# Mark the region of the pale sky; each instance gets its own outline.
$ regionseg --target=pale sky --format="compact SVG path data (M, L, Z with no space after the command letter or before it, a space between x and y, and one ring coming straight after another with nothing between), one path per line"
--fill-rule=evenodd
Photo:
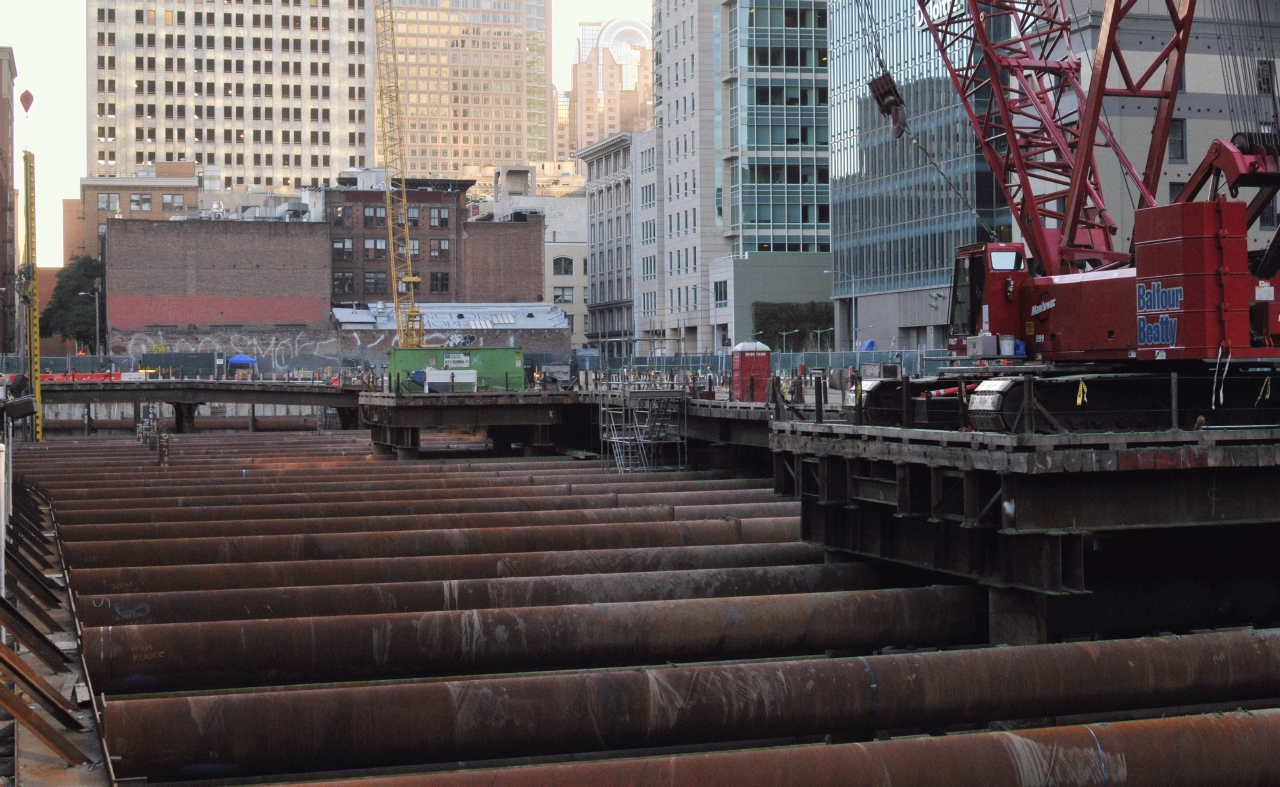
M14 48L18 77L14 98L29 89L36 97L29 120L17 107L15 179L21 184L21 151L28 148L36 155L37 233L38 265L57 266L63 264L61 199L79 197L79 179L85 175L86 159L85 67L84 63L86 0L0 0L0 45ZM652 14L649 0L613 0L603 7L586 0L550 0L553 29L553 71L556 87L567 91L578 23L621 18L650 22Z

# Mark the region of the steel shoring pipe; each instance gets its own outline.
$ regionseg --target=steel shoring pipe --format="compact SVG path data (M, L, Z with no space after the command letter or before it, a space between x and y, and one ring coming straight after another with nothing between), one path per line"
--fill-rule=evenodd
M823 745L511 768L317 782L291 782L291 787L549 787L858 787L1198 787L1275 787L1280 769L1280 711L1268 710L1020 731L903 739L863 744Z
M521 577L775 566L822 563L825 551L811 544L734 545L473 555L333 561L297 561L272 563L72 570L69 577L72 590L79 594L261 588Z
M400 614L107 627L83 631L83 655L96 691L110 693L438 675L471 671L715 659L822 652L826 650L973 642L985 637L985 594L968 587L931 587L913 589Z
M424 499L425 495L403 502L336 503L280 505L258 505L155 509L119 509L89 512L74 512L65 519L68 527L90 524L125 524L196 521L200 522L352 516L369 517L442 513L474 513L498 511L631 507L650 505L692 505L769 503L777 499L772 489L752 489L721 491L699 491L612 493L602 494L593 492L591 484L580 494L478 498L456 496L444 499Z
M186 485L179 498L170 493L152 498L139 498L135 487L123 487L117 490L89 489L75 490L80 494L69 494L65 491L52 497L61 514L73 510L91 509L118 501L150 505L165 501L162 505L194 505L204 498L220 501L231 495L258 496L305 493L335 493L357 490L363 492L389 492L407 490L446 489L470 489L483 487L524 485L533 486L564 484L609 484L623 481L618 474L599 472L585 472L571 476L558 472L544 475L530 473L520 477L485 474L444 479L358 480L339 482L308 482L248 484L235 481L225 484ZM732 480L728 473L721 472L673 473L651 479L664 482ZM632 478L643 480L653 478L644 474L635 474Z
M615 480L587 484L496 485L459 489L451 488L433 489L403 488L392 491L367 491L354 483L348 492L300 493L269 495L225 495L215 498L155 498L151 500L130 500L127 508L119 504L102 508L59 509L59 520L69 525L138 521L142 510L163 509L177 519L187 518L186 511L206 513L210 519L221 519L224 508L255 509L278 506L280 510L325 505L339 511L347 505L359 504L529 497L564 497L576 495L686 493L763 490L765 481L743 479L715 480L622 482Z
M65 526L59 523L59 537L63 542L137 540L171 538L231 537L246 535L278 535L359 532L534 526L565 524L595 524L611 522L696 520L723 518L767 518L799 516L800 503L771 502L760 504L726 504L682 506L650 505L631 507L586 508L421 514L409 516L303 518L204 522L200 521L155 523Z
M62 546L66 564L79 568L347 559L592 549L606 549L753 543L793 543L802 539L800 517L758 519L678 521L650 523L616 523L556 526L274 536L69 543Z
M516 577L474 580L161 593L141 593L79 597L77 604L79 621L83 627L277 618L305 618L325 616L524 607L862 590L885 587L881 572L865 563L839 563L835 564L543 577Z
M132 698L105 702L105 737L112 752L123 757L117 774L163 777L192 764L235 763L245 773L418 764L662 746L927 727L1057 715L1079 709L1154 707L1188 701L1274 697L1280 684L1280 649L1276 633L1234 632L1186 637L881 656L711 665L250 692L170 698ZM1051 773L1056 759L1078 768L1088 762L1077 755L1107 751L1090 739L1085 749L1007 751L1029 768L1018 776ZM769 770L803 749L763 750L702 757ZM920 754L918 776L941 777L927 750L947 742L990 739L987 733L936 738ZM600 764L597 783L612 784L636 764L660 760L624 760ZM863 749L873 756L883 745L818 747L838 762ZM1125 756L1106 758L1112 784L1127 784ZM552 769L525 768L547 780L523 782L520 770L507 772L520 784L562 784ZM964 772L981 779L987 760L969 748ZM463 781L425 781L421 784L485 784L497 771L480 771ZM809 768L786 769L796 780L775 783L811 784ZM1073 784L1093 782L1032 780L1012 784ZM864 771L853 767L841 775L848 781ZM1052 739L1067 730L1047 730L1036 734ZM1269 739L1280 752L1279 724ZM217 727L198 721L217 714ZM1170 720L1142 723L1168 728Z

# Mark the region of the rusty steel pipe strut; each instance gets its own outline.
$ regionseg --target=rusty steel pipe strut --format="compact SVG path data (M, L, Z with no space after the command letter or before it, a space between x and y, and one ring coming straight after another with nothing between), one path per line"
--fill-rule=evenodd
M100 569L73 569L68 573L72 590L79 594L155 592L357 584L617 573L815 564L824 562L824 549L808 543L760 544L500 554L328 561L300 561L271 563Z
M756 479L730 479L726 480L696 480L665 482L621 482L614 480L581 484L492 485L481 487L428 489L415 488L386 491L367 491L354 484L351 491L316 493L303 492L268 495L226 495L212 497L133 499L128 505L69 509L59 507L59 520L69 525L135 521L139 511L155 509L207 512L209 519L222 519L223 508L243 509L276 506L292 508L327 504L337 512L344 506L355 504L506 498L572 496L578 495L680 493L764 490L766 482Z
M866 563L836 563L832 564L544 577L532 577L377 584L80 596L77 601L78 621L86 628L121 625L288 618L586 604L862 590L886 587L880 571Z
M360 778L289 782L291 787L672 787L990 787L1273 787L1280 782L1280 710L1266 710L1007 732L990 732L854 744L797 746L697 754ZM161 771L168 763L145 766L129 752L116 770L119 776ZM219 760L225 773L244 772L246 767ZM314 720L304 719L319 735L324 731Z
M1050 716L1081 709L1160 707L1187 699L1271 697L1280 683L1280 632L1268 631L1049 646L1031 646L829 660L820 659L366 685L107 702L105 729L111 752L128 752L150 768L171 756L170 767L213 761L236 762L253 772L297 769L300 763L327 768L443 762L717 742L930 727L947 724ZM359 730L349 736L315 735L321 730ZM217 713L217 730L197 723ZM1111 777L1122 784L1123 762ZM962 740L982 736L962 735L943 740Z
M96 525L58 526L58 535L62 542L135 540L305 534L484 528L651 521L686 521L726 518L767 518L800 516L799 502L768 502L760 503L698 505L648 505L629 507L470 512L377 517L325 517L313 519L284 519Z
M230 495L257 496L303 493L378 492L429 489L467 489L497 486L534 486L564 484L619 483L618 474L599 472L586 472L570 475L558 473L543 475L530 473L517 477L492 474L451 479L358 480L335 482L296 481L288 483L267 483L255 484L234 482L222 484L187 484L183 488L149 498L139 498L135 486L106 490L91 488L75 490L78 494L59 493L52 496L60 512L89 509L116 501L126 501L135 506L150 506L164 500L164 505L173 505L176 500L184 500L191 506L201 499L220 500ZM717 481L732 480L727 472L674 472L655 479L663 482L686 481ZM650 475L634 474L633 478L648 479Z
M234 686L426 676L499 669L520 669L756 657L843 649L976 642L986 636L986 594L971 587L932 587L928 588L525 608L111 627L84 630L83 659L97 691L109 693L214 688Z
M63 545L66 564L85 568L348 559L593 549L605 549L754 543L788 543L802 540L800 517L704 520L649 523L617 523L555 526L279 536L72 543Z
M653 505L755 504L773 502L779 499L770 488L718 491L597 493L588 485L581 494L476 498L463 496L440 499L422 497L404 502L330 503L283 505L257 505L154 509L139 508L73 512L57 518L68 525L236 521L264 519L318 518L332 516L378 517L454 513L508 512L513 511L635 507Z

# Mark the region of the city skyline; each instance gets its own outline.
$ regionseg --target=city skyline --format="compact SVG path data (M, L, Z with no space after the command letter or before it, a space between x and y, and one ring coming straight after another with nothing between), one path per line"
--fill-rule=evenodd
M34 13L31 4L15 0L0 0L0 19L5 19L5 38L0 45L14 48L18 73L17 94L29 89L36 98L29 118L17 109L15 128L15 151L30 149L36 155L37 177L37 249L41 267L58 267L66 261L62 246L62 200L80 197L79 179L90 174L86 169L90 120L86 113L90 85L86 84L88 51L79 51L87 40L86 17L88 4L79 0L50 0L40 5L40 13ZM550 14L553 46L551 61L552 81L568 85L579 21L597 21L599 12L585 0L558 0ZM651 6L642 0L624 0L610 16L648 20ZM67 41L74 47L74 56L68 58Z

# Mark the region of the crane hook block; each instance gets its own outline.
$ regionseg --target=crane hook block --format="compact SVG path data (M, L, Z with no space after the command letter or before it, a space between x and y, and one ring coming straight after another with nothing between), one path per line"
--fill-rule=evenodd
M876 102L877 106L882 114L892 119L893 125L892 133L894 138L900 138L906 130L906 117L905 102L899 87L891 74L886 71L879 76L871 80L868 85L872 97Z

